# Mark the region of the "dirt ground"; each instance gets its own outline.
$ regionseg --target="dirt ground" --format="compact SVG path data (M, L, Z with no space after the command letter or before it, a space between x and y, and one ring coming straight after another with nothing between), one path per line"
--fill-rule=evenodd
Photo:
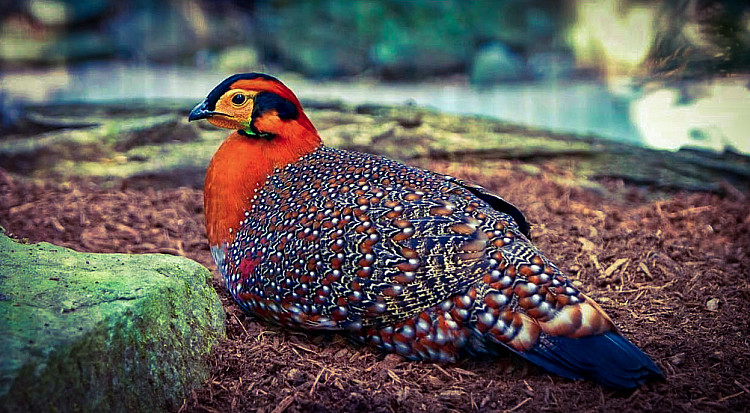
M462 360L455 364L414 363L352 343L337 335L290 331L258 322L232 302L216 272L205 241L202 194L197 185L177 188L147 179L117 182L30 180L0 171L0 225L16 237L32 242L45 241L82 251L145 253L157 252L187 256L211 268L226 310L228 339L218 347L211 361L212 377L186 400L179 410L193 412L261 411L265 412L350 411L394 412L421 411L750 411L750 208L745 194L735 192L723 197L708 193L675 193L655 199L649 190L613 181L603 183L612 191L606 195L566 185L565 172L550 166L531 169L519 162L503 161L468 163L422 161L421 166L481 184L522 208L533 225L532 238L542 250L608 312L627 337L651 356L666 374L666 382L649 383L633 392L614 392L589 381L576 382L545 373L515 356Z

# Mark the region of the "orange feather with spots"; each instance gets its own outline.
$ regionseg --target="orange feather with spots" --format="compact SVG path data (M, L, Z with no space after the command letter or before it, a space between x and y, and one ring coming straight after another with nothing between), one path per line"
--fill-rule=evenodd
M243 216L248 201L256 190L274 170L292 162L321 145L321 141L314 127L302 110L295 121L280 120L272 110L255 120L255 128L277 135L271 140L262 138L250 139L236 132L232 133L220 147L212 158L207 171L204 187L204 204L208 237L210 245L218 245L231 240L232 236L230 230L236 231ZM231 89L240 89L273 92L300 107L300 103L291 91L282 84L264 79L243 79L232 84Z
M236 132L232 133L220 147L212 158L207 171L204 187L204 204L208 237L210 245L218 245L231 240L230 229L237 231L249 199L255 191L275 169L294 161L304 154L311 151L321 143L317 134L306 129L288 125L275 125L277 130L282 133L273 142L263 139L249 139ZM284 133L284 128L290 133Z

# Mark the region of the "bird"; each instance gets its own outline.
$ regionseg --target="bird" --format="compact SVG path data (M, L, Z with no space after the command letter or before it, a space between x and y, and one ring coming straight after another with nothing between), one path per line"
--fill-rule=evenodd
M188 121L204 119L215 126L234 130L216 151L208 165L204 185L204 208L209 248L229 292L242 309L265 321L290 328L338 331L356 341L414 360L452 363L460 358L493 356L509 350L550 373L576 380L590 379L613 389L631 389L665 376L653 360L626 338L596 302L581 292L530 240L530 225L519 208L482 187L451 176L410 166L385 157L326 146L294 93L275 77L261 73L239 73L222 80L189 114Z

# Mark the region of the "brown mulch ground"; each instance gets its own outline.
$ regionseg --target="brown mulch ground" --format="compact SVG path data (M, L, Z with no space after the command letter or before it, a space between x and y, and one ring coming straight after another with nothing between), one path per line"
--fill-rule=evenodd
M229 298L218 278L215 283L226 308L228 339L219 346L212 361L212 377L186 400L181 411L374 411L644 411L750 411L750 206L740 193L730 198L704 193L677 193L660 200L649 200L647 191L612 182L606 183L618 199L565 185L565 172L542 166L540 174L528 175L517 163L504 161L472 165L425 161L421 165L484 185L519 206L534 225L532 236L541 249L603 306L628 338L652 356L668 377L665 383L650 383L633 392L613 392L588 381L575 382L546 374L515 356L463 360L456 364L413 363L354 344L337 335L294 332L263 324L242 312ZM0 172L0 225L15 236L32 242L47 241L81 251L146 253L159 252L188 256L213 269L205 239L201 191L185 187L164 189L164 181L150 186L149 180L117 184L82 181L61 184L51 181L30 181Z

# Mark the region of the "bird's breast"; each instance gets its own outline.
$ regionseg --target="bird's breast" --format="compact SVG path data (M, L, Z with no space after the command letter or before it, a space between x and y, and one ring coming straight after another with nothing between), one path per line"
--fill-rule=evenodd
M222 144L212 158L207 170L204 186L204 204L207 234L210 245L218 245L230 242L236 233L256 191L265 184L269 177L286 165L295 162L306 153L312 152L316 143L311 141L306 145L300 145L282 137L278 137L271 140L249 138L233 132Z

